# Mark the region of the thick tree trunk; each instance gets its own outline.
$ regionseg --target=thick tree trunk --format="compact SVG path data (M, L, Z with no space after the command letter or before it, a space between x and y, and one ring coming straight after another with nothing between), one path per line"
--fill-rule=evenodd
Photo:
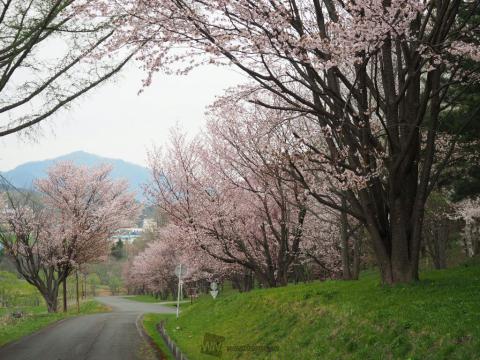
M384 284L409 283L419 280L418 271L418 263L416 263L414 257L409 254L405 244L394 244L395 241L402 241L406 242L409 240L405 234L406 231L401 229L395 228L392 237L392 247L388 253L388 247L379 253L377 251L377 258L379 261L379 265L382 283ZM389 239L382 240L387 243Z
M47 309L49 313L53 313L57 312L57 299L46 299L47 307Z
M422 222L422 218L410 218L406 219L402 213L403 210L401 201L391 202L389 221L383 222L388 225L381 231L378 221L372 218L367 219L367 228L371 237L381 277L382 284L410 283L419 279L418 272L418 265L420 246L420 231Z
M54 287L56 288L49 290L51 291L45 291L42 295L45 301L47 306L47 310L49 313L53 313L57 312L57 308L58 300L57 301L58 293L58 287Z
M380 271L383 284L393 285L399 283L410 283L419 280L417 267L413 264L408 262L402 263L389 258L384 261L380 267Z
M256 277L257 275L258 280L262 286L262 287L267 288L276 287L277 283L275 275L273 272L256 272Z
M285 266L283 266L277 271L277 275L275 281L274 286L284 286L288 285L288 276L287 267Z
M384 284L390 285L398 283L410 283L419 279L418 272L418 264L405 258L404 254L389 253L384 250L379 251L376 246L375 250L381 278L381 282Z

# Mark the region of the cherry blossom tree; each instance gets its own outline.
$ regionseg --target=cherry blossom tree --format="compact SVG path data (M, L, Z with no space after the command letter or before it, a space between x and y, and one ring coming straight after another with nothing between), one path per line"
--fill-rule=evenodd
M207 125L210 146L209 151L216 160L216 171L222 174L227 174L232 183L237 184L239 177L244 180L249 190L256 194L266 190L277 204L282 204L281 209L287 226L293 226L299 231L293 246L296 250L292 252L289 237L284 238L285 243L287 270L295 262L311 259L331 278L339 271L338 261L340 252L348 255L343 260L346 279L351 279L350 271L348 238L353 233L347 229L344 233L344 244L338 244L341 237L338 229L349 224L341 222L338 212L314 201L296 180L291 178L288 173L291 149L296 149L297 142L293 133L293 129L299 130L303 126L304 118L295 113L270 109L256 105L249 106L240 100L227 96L218 99L210 108L211 117ZM325 186L325 193L329 192L332 201L340 202L339 198L328 188L328 180L324 177L316 180ZM256 188L250 178L262 179L264 189ZM299 217L294 224L291 219L297 213ZM233 97L239 96L234 92Z
M323 263L316 256L311 258L327 272L333 276L339 268L336 264L339 248L342 256L343 279L358 278L360 240L359 235L362 225L345 211L346 202L342 192L335 190L342 187L341 181L343 177L334 172L320 172L310 166L308 172L313 178L310 183L315 183L316 190L331 202L339 205L340 210L329 208L320 202L312 203L309 191L302 188L302 182L290 176L292 159L297 163L308 156L308 152L303 143L298 141L298 136L322 139L322 135L317 133L309 125L308 119L293 112L283 111L246 103L242 97L252 89L244 88L234 89L210 106L211 117L207 127L211 145L209 152L222 161L217 161L216 171L223 174L228 173L228 169L234 168L234 173L230 178L234 184L240 169L248 169L249 176L263 177L265 183L272 189L274 184L278 184L282 187L271 193L275 198L277 193L283 195L289 193L294 194L290 199L286 196L285 201L303 211L302 232L305 236L305 225L317 231L310 245L318 251L322 248ZM352 239L357 251L353 251L350 239ZM233 156L228 154L232 153L228 148L235 149ZM292 209L285 209L288 214ZM326 250L330 245L330 251Z
M154 181L148 189L149 195L167 213L174 224L184 229L190 236L183 236L196 244L197 248L217 261L242 267L248 272L253 272L264 286L285 285L294 264L298 263L302 254L303 229L307 218L313 220L313 215L308 212L307 197L295 181L284 179L284 171L281 164L283 135L271 129L266 121L255 121L248 112L228 111L234 109L225 107L217 113L212 111L205 135L189 141L178 129L172 132L172 146L163 152L157 151L151 155L151 165ZM323 234L316 234L314 241L321 241ZM336 252L335 248L330 246L330 252L326 251L325 255Z
M117 229L132 222L138 214L139 206L135 200L134 194L127 192L128 184L122 181L112 181L109 176L112 167L104 166L93 168L78 166L68 162L54 164L48 171L47 177L36 181L35 186L41 197L41 206L33 202L24 203L9 197L10 207L5 207L1 222L7 227L2 232L1 241L8 255L12 256L20 274L40 291L46 300L49 311L56 311L58 288L61 283L66 284L66 278L76 269L85 263L97 260L108 254L109 246L109 239Z
M456 208L457 216L463 220L465 224L462 234L462 236L464 243L464 248L467 256L471 257L480 254L480 199L469 199L467 198L456 204Z
M322 204L341 210L341 205L332 202L310 182L307 170L316 167L317 171L336 175L342 184L340 188L347 200L347 211L368 229L384 284L418 280L418 266L425 202L438 177L432 166L437 148L436 143L440 117L455 107L457 96L450 91L452 84L478 81L479 38L478 2L449 0L431 1L410 0L390 1L376 0L346 1L262 0L258 1L192 0L98 0L98 9L104 9L105 14L117 14L116 23L121 30L112 42L113 46L149 41L141 54L150 75L146 81L148 85L154 72L160 69L187 71L204 63L232 64L249 76L259 88L281 100L270 101L272 97L262 97L253 92L248 100L266 107L295 112L306 116L317 134L326 134L325 141L300 137L310 154L301 158L305 164L292 163L292 174ZM426 142L420 141L424 133Z
M169 224L156 230L156 239L148 245L146 249L135 257L124 275L127 285L136 292L152 293L166 299L169 293L176 296L178 280L173 272L178 264L186 265L187 272L183 278L186 288L201 280L223 280L224 276L230 273L232 267L211 258L203 252L183 229L173 224Z
M160 294L161 298L165 298L170 291L174 291L176 283L173 271L175 268L177 261L176 261L174 249L170 248L160 241L156 241L149 244L146 249L135 257L127 272L126 282L128 287L134 289L134 292Z
M6 255L12 259L18 272L24 277L26 281L36 287L45 300L49 312L55 312L57 307L58 286L65 276L56 271L54 264L55 260L55 256L45 245L46 239L49 238L49 215L29 198L17 197L7 194L8 199L3 205L1 217L2 228L0 232L0 241L5 251Z
M311 200L308 204L309 209L303 230L303 239L301 245L301 254L298 261L303 265L312 269L316 277L323 279L328 278L341 278L343 268L342 259L342 249L339 219L338 213L329 208L320 206Z
M270 286L277 283L283 285L287 283L288 272L300 253L303 230L307 214L306 197L302 188L294 181L286 181L282 161L282 151L284 136L282 129L275 126L278 119L273 111L256 112L257 119L245 109L233 106L216 106L211 108L211 116L207 126L205 156L208 169L226 182L229 187L234 186L242 198L251 198L246 205L252 209L258 209L257 221L265 228L262 232L264 237L271 237L269 248L264 250L274 263L268 266L273 270L273 277L270 281Z

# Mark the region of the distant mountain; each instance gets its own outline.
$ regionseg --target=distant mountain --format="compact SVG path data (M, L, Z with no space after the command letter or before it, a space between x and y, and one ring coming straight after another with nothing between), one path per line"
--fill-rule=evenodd
M30 162L20 165L9 171L1 173L7 179L15 186L21 188L31 189L34 179L46 177L46 170L55 163L61 161L71 161L77 165L96 166L102 164L111 164L113 167L111 174L112 179L125 179L129 182L131 191L136 191L138 199L143 200L143 192L140 186L150 180L150 174L148 169L139 165L133 164L120 159L115 159L103 157L81 151L71 153L52 159Z

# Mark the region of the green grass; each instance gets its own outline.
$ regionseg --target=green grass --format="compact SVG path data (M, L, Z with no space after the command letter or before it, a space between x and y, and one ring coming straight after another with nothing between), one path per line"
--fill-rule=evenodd
M186 309L195 304L194 302L193 304L190 302L181 302L180 305L180 311L182 311ZM177 304L175 303L166 303L168 304L163 304L166 306L176 308Z
M92 300L81 303L80 313L77 313L76 306L70 306L68 313L63 313L61 310L57 313L48 313L45 306L27 307L16 307L15 310L20 310L24 312L24 317L17 319L11 318L10 313L14 310L10 309L2 309L0 313L0 346L16 340L24 336L35 332L48 325L62 319L75 316L110 311L108 307Z
M153 297L155 296L149 295L137 295L133 296L125 296L124 298L128 300L141 302L150 303L156 303L161 302L163 301L158 298Z
M128 300L133 301L148 303L166 303L163 305L171 307L176 307L176 301L171 299L167 300L163 300L156 298L152 295L136 295L134 296L124 296L123 298ZM181 310L189 306L190 306L190 301L187 299L183 300L182 299L180 306Z
M257 290L241 294L222 294L215 300L205 296L182 312L179 319L164 316L168 333L190 359L214 359L211 355L201 354L201 346L205 332L225 337L221 359L434 359L480 359L480 265L471 264L451 269L421 273L422 280L416 284L391 287L380 287L378 276L373 273L364 274L359 281L336 281L316 282L273 289ZM250 352L228 351L227 346L256 345L278 347L277 351L271 353L259 351ZM162 315L156 315L157 322L161 319Z

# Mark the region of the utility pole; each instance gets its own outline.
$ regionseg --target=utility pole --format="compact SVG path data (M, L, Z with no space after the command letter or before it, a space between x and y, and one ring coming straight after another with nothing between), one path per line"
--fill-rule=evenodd
M176 317L178 320L179 314L180 294L182 290L183 284L182 278L186 273L187 269L185 268L187 267L180 264L176 266L175 270L175 274L178 278L177 298L177 302Z

